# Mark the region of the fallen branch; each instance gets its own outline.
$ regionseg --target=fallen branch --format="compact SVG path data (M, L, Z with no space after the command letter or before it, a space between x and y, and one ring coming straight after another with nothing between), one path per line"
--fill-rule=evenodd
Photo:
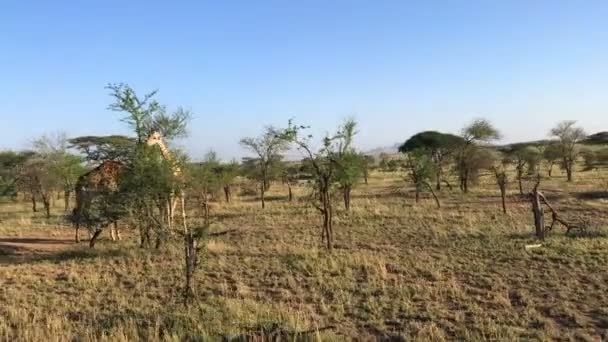
M570 233L571 230L576 229L583 230L586 228L582 225L579 225L568 222L561 218L556 210L550 204L547 200L545 196L540 192L538 192L538 195L547 206L552 214L552 220L551 224L548 228L549 232L552 230L556 223L558 223L566 227L566 234Z

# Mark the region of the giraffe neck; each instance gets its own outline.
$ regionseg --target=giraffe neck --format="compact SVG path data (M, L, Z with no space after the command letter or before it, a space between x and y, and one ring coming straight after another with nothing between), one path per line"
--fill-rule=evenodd
M181 173L181 172L180 168L175 163L169 150L166 146L163 141L159 141L155 144L157 144L160 150L163 159L170 163L171 166L173 170L173 174L178 177Z

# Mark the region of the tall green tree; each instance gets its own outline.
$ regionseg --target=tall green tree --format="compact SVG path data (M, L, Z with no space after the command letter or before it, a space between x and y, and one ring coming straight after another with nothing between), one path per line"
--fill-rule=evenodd
M145 235L154 229L158 232L157 247L163 237L175 234L183 235L184 247L185 277L184 295L187 301L193 295L192 281L194 272L198 264L199 241L208 225L193 227L189 225L184 214L182 229L173 228L170 217L171 209L171 197L177 194L182 194L188 178L187 156L182 154L176 156L174 150L172 158L161 158L155 146L147 146L146 141L151 133L157 133L162 139L169 140L187 135L187 124L191 116L190 112L180 108L169 114L164 106L154 99L156 91L146 94L142 97L138 96L132 88L124 84L111 84L107 86L114 101L108 108L125 114L122 120L132 128L136 136L137 142L132 159L128 161L127 171L122 175L120 185L121 199L126 201L129 214L142 228L142 242L149 239ZM185 202L180 203L185 210ZM168 152L161 149L161 153Z

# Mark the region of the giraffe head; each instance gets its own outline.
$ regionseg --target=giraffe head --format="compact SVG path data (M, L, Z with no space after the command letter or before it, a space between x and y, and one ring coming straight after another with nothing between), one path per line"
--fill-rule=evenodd
M152 130L148 136L146 142L148 146L151 146L156 145L162 142L162 136L160 132L155 130Z

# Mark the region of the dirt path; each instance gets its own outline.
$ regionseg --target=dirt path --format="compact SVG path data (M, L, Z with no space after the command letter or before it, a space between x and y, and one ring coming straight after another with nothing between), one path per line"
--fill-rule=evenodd
M67 232L41 232L39 233L31 233L20 236L4 236L0 235L0 264L6 263L10 263L26 259L38 255L47 255L63 251L76 246L72 235Z

